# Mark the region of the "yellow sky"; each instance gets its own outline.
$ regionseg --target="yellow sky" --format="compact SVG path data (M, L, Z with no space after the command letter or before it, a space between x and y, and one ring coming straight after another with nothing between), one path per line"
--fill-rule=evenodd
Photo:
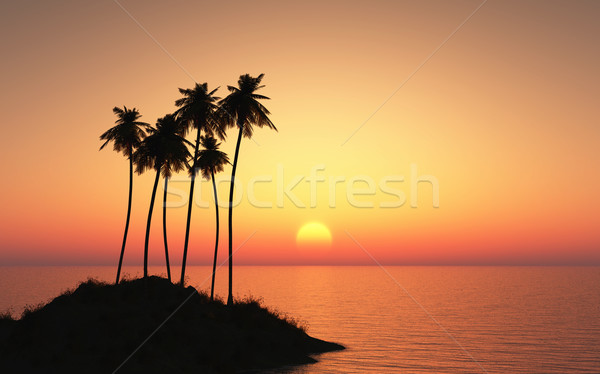
M2 134L0 152L5 178L2 189L0 261L4 263L113 263L117 259L127 202L127 161L110 150L98 152L98 136L114 123L112 106L137 107L148 122L173 111L178 87L191 87L195 81L221 87L221 97L242 73L265 74L263 94L273 98L266 104L279 131L256 130L256 142L243 140L238 171L242 186L258 176L272 176L273 182L256 186L256 196L275 205L272 209L254 207L244 198L235 213L237 246L252 236L240 251L241 263L370 263L370 258L355 244L350 235L379 260L392 263L600 263L598 209L600 132L598 128L600 3L593 1L488 1L459 28L482 2L457 1L193 2L96 1L16 2L2 5L0 26L2 34ZM405 181L389 184L405 193L408 202L399 208L379 208L379 203L395 199L378 188L375 196L356 197L358 201L374 203L374 209L351 206L344 192L350 179L365 175L378 185L382 179L403 176ZM324 165L314 208L300 208L284 197L284 208L277 207L277 179L286 185L296 176L307 177L317 165ZM132 225L126 262L139 262L153 175L136 177ZM203 264L211 255L214 210L194 209L190 262ZM298 229L308 221L321 221L330 227L333 238L332 251L318 255L299 252L294 243ZM409 207L411 164L423 175L433 175L439 182L439 208L432 207L431 188L421 183L418 208ZM174 261L179 261L185 215L184 206L169 210ZM161 262L159 212L154 218L152 260ZM309 206L310 187L304 180L293 192ZM331 208L329 184L334 177L345 178L336 188L336 207ZM235 136L232 132L223 149L232 156ZM188 190L183 174L173 187ZM226 198L227 185L222 184L219 196ZM203 196L210 196L209 184L204 183Z

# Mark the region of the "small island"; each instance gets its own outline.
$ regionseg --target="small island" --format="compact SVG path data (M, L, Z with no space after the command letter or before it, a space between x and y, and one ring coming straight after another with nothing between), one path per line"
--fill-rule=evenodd
M255 127L278 130L269 118L270 112L259 102L270 99L255 92L263 88L263 75L244 74L239 77L237 86L227 86L229 93L223 100L214 95L218 89L208 90L208 83L196 83L192 89L179 88L180 97L175 102L176 110L156 120L155 127L140 120L141 114L135 109L114 107L115 125L100 135L101 150L111 143L115 151L123 153L129 161L129 186L127 215L114 285L89 279L74 290L66 292L43 306L27 308L18 321L8 314L0 317L0 373L231 373L315 362L311 354L344 349L341 345L310 337L294 320L264 307L255 299L233 300L233 256L235 252L233 245L233 200L236 170L242 137L251 138ZM185 285L195 181L199 173L207 180L212 180L215 206L215 229L210 295ZM121 273L131 218L134 168L138 174L153 170L155 175L146 223L144 246L143 279L121 280ZM188 172L190 185L180 281L176 283L172 279L167 232L168 182L175 172ZM231 163L231 172L228 211L228 293L226 303L214 297L219 241L219 209L215 175ZM167 279L151 276L148 271L151 226L160 176L164 179L162 206L163 240ZM219 148L229 128L236 129L237 139L233 163ZM187 141L186 136L193 129L195 133L195 142Z
M264 307L256 299L239 300L229 307L219 300L211 301L209 296L190 286L182 287L160 277L152 276L145 278L121 281L118 285L91 280L81 283L75 290L66 292L41 307L26 309L21 319L15 320L6 314L0 320L0 372L11 373L46 372L75 373L139 373L231 373L315 362L311 354L342 350L344 346L310 337L296 321Z

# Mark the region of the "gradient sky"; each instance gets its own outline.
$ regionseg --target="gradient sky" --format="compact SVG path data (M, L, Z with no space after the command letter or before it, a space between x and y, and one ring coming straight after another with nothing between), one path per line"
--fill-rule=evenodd
M127 204L128 162L110 149L99 152L99 135L114 124L113 106L137 107L147 123L174 110L179 88L206 82L223 96L241 73L265 74L263 94L272 98L267 104L279 133L257 129L255 141L243 139L238 171L244 195L234 214L237 264L374 264L372 257L384 264L600 264L600 156L599 106L600 90L600 1L487 1L430 59L426 60L482 2L478 0L426 1L255 1L251 2L43 1L2 2L0 12L2 81L0 157L4 176L0 197L0 264L117 264ZM214 213L209 186L205 181L200 194L211 206L193 210L189 261L193 264L208 264L213 249ZM144 232L153 174L135 177L132 223L125 258L126 264L141 264ZM350 179L362 175L378 183L385 178L404 176L404 181L387 184L407 196L404 206L380 209L379 203L397 199L377 188L374 196L357 196L358 202L374 204L374 208L357 208L348 202L345 191ZM287 185L297 176L306 176L319 164L326 182L317 185L316 207L310 207L310 186L303 180L293 192L307 207L301 208L285 197L281 208L277 206L277 180ZM320 221L330 228L333 239L330 250L297 249L295 239L299 228L308 221ZM170 196L177 207L169 209L170 248L175 264L181 260L186 207L179 196ZM432 207L432 187L421 182L417 208L411 207L411 164L419 175L433 175L439 182L439 208ZM150 257L153 264L162 264L161 211L155 210ZM257 208L248 202L247 185L252 178L270 176L274 182L256 185L255 197L274 204L273 208ZM187 196L188 182L182 174L172 182L173 190ZM346 180L336 185L335 208L330 207L330 181L337 176ZM232 155L236 135L232 131L223 149ZM225 182L219 188L221 199L228 197Z

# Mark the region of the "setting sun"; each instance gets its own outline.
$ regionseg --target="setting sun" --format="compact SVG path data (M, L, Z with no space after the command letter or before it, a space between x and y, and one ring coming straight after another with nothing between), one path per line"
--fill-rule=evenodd
M328 227L319 222L310 222L303 225L299 230L296 237L296 243L299 248L303 248L312 249L316 248L321 249L321 248L325 249L330 248L332 237Z

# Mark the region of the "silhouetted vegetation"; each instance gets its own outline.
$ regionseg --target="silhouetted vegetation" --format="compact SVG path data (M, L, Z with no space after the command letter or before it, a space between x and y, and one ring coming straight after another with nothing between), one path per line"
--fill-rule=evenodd
M195 178L198 172L196 162L198 155L201 133L203 132L209 135L216 134L224 140L225 134L215 116L218 97L213 96L218 88L209 92L207 82L201 85L197 83L193 89L178 89L183 96L174 103L179 108L176 113L186 126L186 129L196 129L196 140L194 144L193 162L189 171L191 179L189 196L185 238L184 244L180 284L184 285L188 249L192 207L195 182Z
M124 372L165 373L175 372L218 373L314 362L309 354L344 349L339 345L312 338L292 320L282 318L278 313L262 307L259 301L252 299L243 300L228 307L219 300L211 301L207 295L191 287L180 287L164 279L153 276L136 280L122 280L119 284L111 285L89 280L73 291L66 292L41 308L28 311L20 320L0 319L0 372L6 373L27 372L96 373Z
M166 180L175 172L181 171L188 166L188 162L190 155L186 145L186 141L182 136L185 132L184 128L174 115L168 115L157 120L156 128L149 127L148 132L149 134L140 145L133 155L136 165L136 172L141 173L148 169L152 169L156 171L156 175L154 183L147 223L144 250L144 277L148 277L148 251L150 228L157 187L161 173ZM165 250L168 278L171 281L170 272L168 250L166 243L166 230L165 233Z
M186 165L191 177L180 283L184 286L188 251L195 180L200 169L204 178L212 180L216 209L216 231L211 290L211 298L214 298L214 287L219 238L219 223L218 200L214 174L223 170L224 165L229 163L228 156L219 150L215 136L224 141L227 128L238 128L238 133L230 183L228 225L228 290L227 305L233 305L233 197L238 158L242 137L252 138L254 126L277 130L269 118L270 112L259 102L270 98L256 93L259 89L264 88L261 84L264 74L255 77L245 74L240 76L237 87L227 86L230 94L222 100L214 95L218 89L209 91L207 83L197 84L191 89L178 88L182 97L174 102L177 108L174 114L165 116L157 121L157 127L153 128L146 123L138 121L141 116L137 110L116 107L112 110L118 116L117 125L101 135L100 139L105 141L101 149L112 141L116 151L123 152L130 160L130 176L128 210L124 237L119 260L116 283L119 282L128 229L130 221L134 163L139 174L149 169L154 169L156 173L146 227L144 251L144 277L148 277L149 236L157 186L161 171L165 179L163 199L163 237L168 280L171 280L167 234L166 211L168 180L172 172L178 172ZM191 129L196 129L195 143L191 143L184 138ZM186 148L187 143L194 147L193 155ZM201 141L204 149L200 151Z
M210 297L212 301L214 298L214 289L216 273L217 258L218 254L219 234L220 227L219 224L219 208L218 197L214 175L216 173L223 171L225 165L230 163L227 154L219 150L220 143L212 136L201 137L201 144L203 149L199 152L198 158L196 162L202 173L202 176L206 179L210 179L212 182L214 197L216 218L216 223L215 246L213 262Z
M122 109L114 106L113 111L117 116L116 125L101 135L100 139L105 141L100 148L101 151L109 142L113 142L113 149L118 152L123 152L129 161L129 189L128 206L126 222L123 240L119 260L116 279L116 283L119 282L125 248L130 220L132 199L133 179L133 153L139 146L145 136L144 130L150 126L144 122L138 121L141 116L139 112L134 108L129 110L125 105Z
M246 74L241 76L238 81L238 87L228 86L230 93L227 97L220 101L219 115L220 121L225 128L234 127L238 129L238 135L231 175L229 201L228 230L228 239L229 283L227 304L232 306L233 302L232 280L233 274L233 196L238 158L242 135L247 138L251 138L253 134L253 126L266 127L277 130L269 118L270 112L257 100L268 100L268 97L256 94L257 91L265 86L261 84L264 74L254 77Z

